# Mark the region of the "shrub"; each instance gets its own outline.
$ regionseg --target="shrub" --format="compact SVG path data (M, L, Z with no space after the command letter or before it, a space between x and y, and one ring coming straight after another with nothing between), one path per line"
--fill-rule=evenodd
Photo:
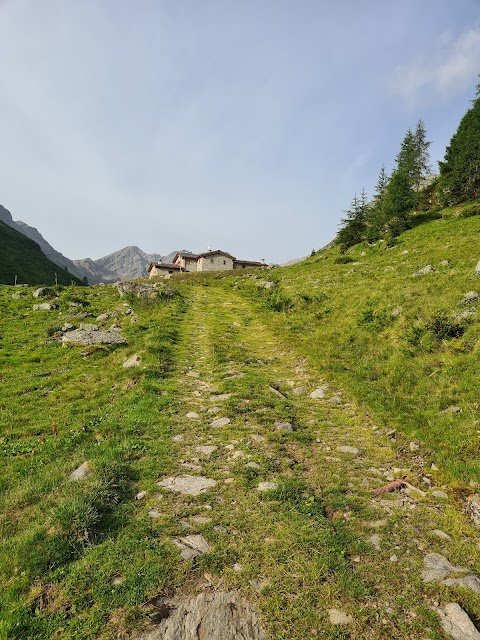
M357 319L357 326L362 327L370 328L378 331L386 327L392 320L392 316L387 310L383 309L375 310L370 302L362 311Z
M448 316L447 312L441 311L433 315L426 323L426 328L434 334L438 339L442 340L456 338L462 336L466 328L464 324Z
M343 254L341 254L335 259L335 263L338 264L345 264L353 262L353 260L350 256Z

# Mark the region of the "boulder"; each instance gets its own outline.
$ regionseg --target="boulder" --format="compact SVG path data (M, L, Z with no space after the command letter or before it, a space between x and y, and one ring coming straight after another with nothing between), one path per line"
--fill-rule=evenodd
M444 607L437 610L443 630L455 640L480 640L480 634L465 611L456 603L447 603Z
M293 432L293 427L291 423L287 422L281 422L277 421L274 425L277 431L281 431L286 432L288 433Z
M91 470L88 461L85 461L76 469L70 474L70 479L75 480L82 480L91 475Z
M138 640L268 640L260 625L257 613L251 604L241 596L233 591L210 591L193 596L175 599L162 599L156 604L162 615L161 621L155 629L142 635Z
M313 398L324 398L325 396L326 390L324 387L320 387L310 393L310 397Z
M117 331L93 331L76 330L67 332L62 336L62 343L85 346L100 344L108 344L115 345L126 344L126 339Z
M464 299L459 303L462 305L466 305L471 304L475 302L479 299L479 295L477 292L473 291L469 291L464 295Z
M42 287L37 289L37 290L33 292L33 296L34 298L47 297L52 297L56 296L56 292L53 289L45 287Z
M432 273L436 271L433 267L432 265L426 265L426 266L417 271L413 276L417 277L425 275Z
M180 550L182 559L187 560L203 555L212 550L207 540L201 535L196 534L172 539L172 541Z
M211 424L212 427L222 427L227 425L230 424L231 420L228 418L219 418L217 419L212 421Z

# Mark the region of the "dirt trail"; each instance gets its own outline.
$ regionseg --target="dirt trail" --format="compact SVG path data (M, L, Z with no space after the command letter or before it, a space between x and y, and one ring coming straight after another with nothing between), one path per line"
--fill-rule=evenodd
M173 443L178 455L176 473L170 478L158 478L162 485L158 511L176 515L179 530L172 537L186 562L185 593L235 589L256 607L268 638L276 639L333 638L447 638L435 609L449 602L457 602L474 618L480 615L480 583L470 578L471 589L464 583L443 583L480 572L479 538L449 488L436 486L436 474L418 446L378 428L350 402L341 389L335 389L262 323L247 301L217 287L196 287L186 321L184 359L180 364L182 379ZM406 488L372 498L372 490L407 474L409 482L420 490ZM197 478L197 495L177 491L170 484L183 475ZM442 562L434 554L447 558L458 570L423 575L428 563ZM198 478L211 482L205 487Z

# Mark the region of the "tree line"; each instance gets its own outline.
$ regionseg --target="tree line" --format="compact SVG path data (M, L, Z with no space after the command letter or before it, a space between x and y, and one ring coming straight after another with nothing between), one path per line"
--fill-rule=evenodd
M414 131L408 130L402 142L399 152L396 157L393 171L388 175L383 165L380 170L373 197L370 201L364 189L359 196L355 195L343 219L336 240L343 252L353 245L363 241L373 243L381 239L391 240L411 226L413 214L419 205L427 183L426 179L431 172L429 149L431 142L427 140L426 128L422 120L419 120ZM440 173L428 187L432 205L448 206L480 198L480 84L478 84L475 98L446 149L444 160L439 163Z

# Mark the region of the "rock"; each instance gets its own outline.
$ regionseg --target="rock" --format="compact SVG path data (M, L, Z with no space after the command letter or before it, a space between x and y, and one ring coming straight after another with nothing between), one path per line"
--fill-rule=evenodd
M433 265L426 265L426 266L419 270L414 274L414 277L417 277L425 275L432 273L436 271L432 266Z
M291 423L287 422L281 422L277 421L274 425L276 429L276 430L291 433L289 432L293 432L293 427Z
M113 313L105 313L98 315L96 319L100 323L105 321L111 317L112 317Z
M458 578L450 578L442 580L442 584L446 586L460 586L468 590L470 590L476 593L480 593L480 579L476 576L471 574L466 576Z
M276 489L277 485L275 482L271 482L265 481L266 482L262 482L257 486L257 490L260 492L265 492Z
M121 282L115 283L121 298L127 293L134 293L139 298L155 298L158 296L157 289L154 285L146 283L140 283L129 281ZM167 291L167 295L173 296L173 291L169 288L164 287L162 290L164 296Z
M159 518L161 514L155 509L153 509L148 512L148 516L153 519Z
M47 297L55 297L56 293L53 289L45 287L41 287L36 290L32 294L34 298Z
M359 453L359 451L357 448L349 446L338 446L336 449L336 450L341 452L348 453L355 455Z
M141 500L147 495L147 491L143 490L143 491L138 492L135 497L136 500Z
M307 387L303 386L302 386L292 389L292 394L296 396L298 396L305 395L307 391Z
M212 520L211 518L203 516L193 516L192 519L196 524L200 524L201 525L210 523Z
M188 476L176 477L168 477L156 484L165 489L187 495L196 496L205 493L207 490L216 486L216 480L208 479L202 476Z
M67 332L62 336L62 343L86 346L97 344L110 344L115 345L124 344L128 341L116 331L91 331L75 330Z
M184 435L182 434L178 434L172 437L172 441L177 442L183 442L184 440Z
M480 640L480 633L473 624L466 612L456 603L448 603L442 608L436 610L439 616L443 630L455 640Z
M465 501L465 509L468 515L469 515L475 526L480 527L480 494L475 494L467 497Z
M445 267L449 265L449 261L447 260L442 260L439 264L440 267Z
M193 412L188 412L186 415L187 418L192 419L199 419L200 417L198 413L191 411Z
M462 413L462 409L460 407L456 406L450 406L440 412L443 414L457 414Z
M401 315L403 310L404 309L400 306L393 309L391 313L393 317L397 317Z
M109 328L108 331L117 331L117 332L122 330L122 327L120 325L116 324L112 324Z
M411 452L417 451L419 449L419 445L418 444L414 442L410 442L409 444L409 448Z
M41 303L33 305L33 310L54 310L58 308L58 307L59 306L54 303Z
M320 387L310 393L310 397L313 398L324 398L326 390L325 387Z
M227 425L231 423L231 420L228 418L219 418L217 419L212 421L211 425L209 426L214 427L222 427Z
M215 451L216 451L218 447L213 445L211 446L197 446L195 447L195 451L199 453L208 457Z
M478 275L480 275L480 261L479 261L476 266L475 270L475 274Z
M124 583L126 580L125 576L117 575L112 578L111 584L114 586L120 585Z
M210 402L214 402L227 400L233 395L230 393L223 393L225 394L214 395L210 396L209 400Z
M88 461L85 461L75 470L70 474L70 479L75 480L82 480L91 475L91 470Z
M424 569L422 573L422 580L427 583L436 580L441 580L453 573L465 573L469 570L452 564L443 555L436 553L429 553L424 558Z
M329 399L329 402L333 404L340 405L342 402L341 398L334 396Z
M436 535L438 538L449 541L451 540L451 537L446 533L441 530L437 529L433 529L435 530L432 530L432 534Z
M172 541L180 550L182 559L187 560L203 555L212 549L206 539L202 535L196 534L186 536L172 539Z
M368 538L367 541L376 551L380 551L380 535L378 534L374 534Z
M220 407L212 407L207 410L207 413L213 414L217 413L222 410L221 409Z
M163 618L157 627L152 631L142 635L138 640L268 640L260 625L257 613L251 604L235 592L210 591L201 593L195 596L176 600L167 600L162 603L162 610Z
M351 616L340 610L334 609L329 609L328 611L330 624L335 625L346 625L353 624L353 619Z
M137 355L133 355L123 363L123 368L128 368L136 366L140 366L139 365L141 361L141 357Z
M464 299L459 303L462 305L466 305L471 304L479 299L479 294L474 291L470 291L465 294L464 295Z
M15 300L21 299L21 298L20 294L13 294L12 293L11 298Z
M251 461L245 464L246 467L254 470L260 470L260 465L257 463L253 461Z
M444 499L448 499L448 495L444 492L439 490L434 490L436 491L432 491L431 495L437 498Z
M467 319L476 316L477 312L475 308L476 307L470 307L465 310L459 313L455 314L454 318L457 319Z
M240 572L242 571L244 567L243 565L239 563L235 563L233 566L233 570L236 572Z

